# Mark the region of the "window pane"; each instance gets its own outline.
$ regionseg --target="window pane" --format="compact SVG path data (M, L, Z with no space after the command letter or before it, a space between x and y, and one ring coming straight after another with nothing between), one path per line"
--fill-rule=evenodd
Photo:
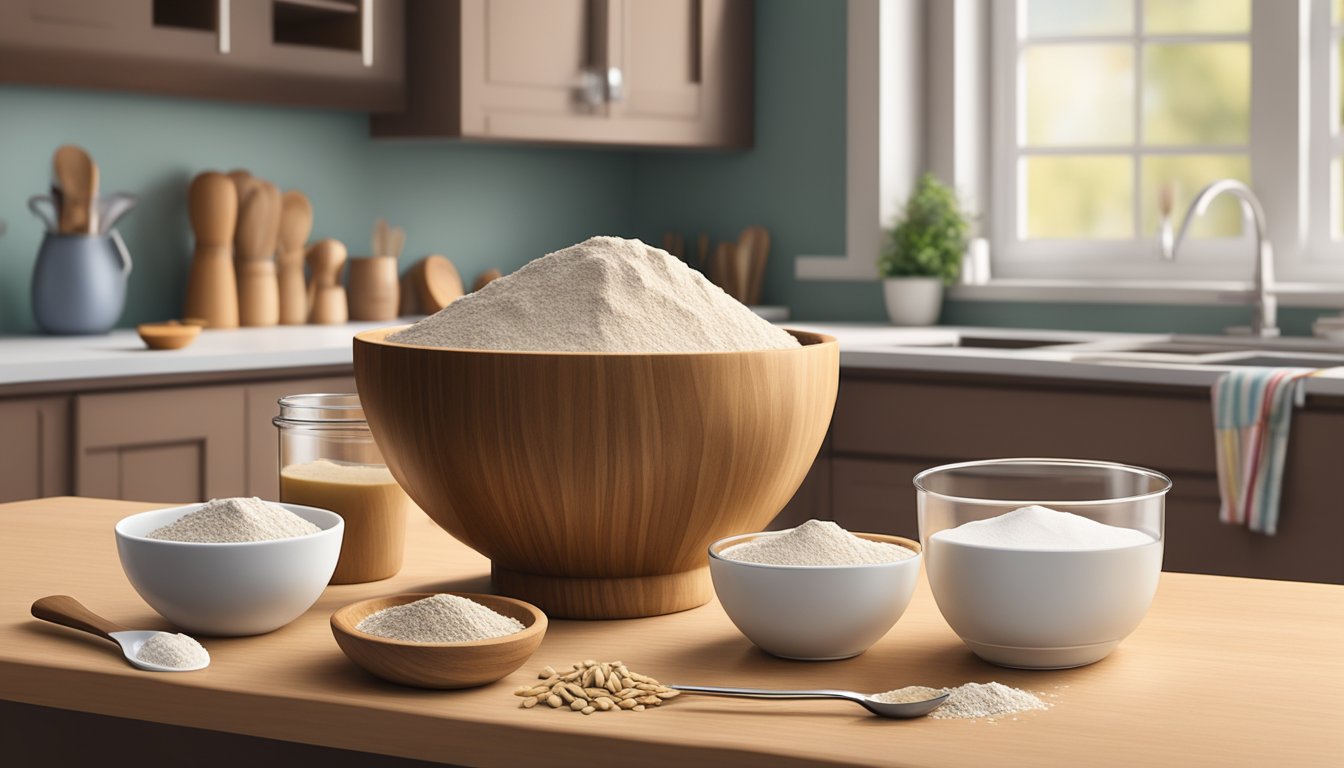
M1133 32L1133 0L1027 0L1026 31L1028 37L1097 34L1128 34Z
M1064 146L1129 144L1133 142L1133 115L1134 103L1133 48L1126 45L1063 45L1031 46L1024 53L1025 101L1025 143L1032 146Z
M1344 158L1336 157L1333 161L1331 167L1331 238L1336 241L1344 239Z
M1250 0L1144 0L1144 25L1147 32L1155 34L1223 34L1248 33L1250 29Z
M1179 228L1191 201L1208 184L1221 178L1233 178L1250 183L1250 164L1247 155L1166 155L1144 157L1141 172L1143 217L1142 237L1158 233L1160 223L1159 204L1160 190L1164 184L1171 184L1174 194L1173 227ZM1238 200L1223 194L1214 201L1204 215L1193 221L1190 236L1199 238L1218 237L1236 237L1242 233L1242 219Z
M1026 227L1025 238L1128 238L1133 236L1132 185L1133 159L1127 156L1038 156L1024 158Z
M1144 47L1144 79L1143 98L1145 143L1164 145L1227 144L1246 144L1249 136L1250 78L1250 51L1247 43L1211 43L1207 44L1153 44Z

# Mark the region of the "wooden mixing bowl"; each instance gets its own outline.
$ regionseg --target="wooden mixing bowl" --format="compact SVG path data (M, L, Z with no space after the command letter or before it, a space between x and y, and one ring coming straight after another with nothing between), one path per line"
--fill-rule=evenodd
M408 593L359 601L339 609L330 618L331 629L338 645L351 661L376 676L394 683L425 688L452 689L480 686L499 680L521 667L540 645L548 625L547 617L537 607L521 601L499 596L469 593L450 593L473 600L503 615L518 619L526 628L517 634L477 641L454 643L424 643L400 641L360 632L356 627L364 618L377 611L429 597L437 593Z
M358 333L354 341L354 362L359 396L374 438L394 477L422 509L453 536L492 559L495 589L539 605L553 617L603 619L657 615L696 607L712 597L705 548L720 537L764 528L793 496L815 459L831 419L838 383L839 346L831 336L790 331L804 345L796 349L676 354L537 353L444 349L387 342L393 328Z

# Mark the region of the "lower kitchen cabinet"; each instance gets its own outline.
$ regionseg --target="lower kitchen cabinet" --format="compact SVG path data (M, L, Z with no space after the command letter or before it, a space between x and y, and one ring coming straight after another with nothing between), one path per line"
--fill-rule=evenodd
M74 451L75 491L79 496L170 502L243 495L245 491L245 391L238 386L190 387L76 396L77 425Z
M0 400L0 502L64 495L161 502L188 502L242 495L278 499L278 434L271 420L278 414L277 399L288 394L356 391L349 365L288 371L191 375L188 380L124 379L107 382L95 380L51 385L50 394L33 393L32 388Z
M0 400L0 502L70 494L71 482L69 457L71 436L71 398L62 396Z

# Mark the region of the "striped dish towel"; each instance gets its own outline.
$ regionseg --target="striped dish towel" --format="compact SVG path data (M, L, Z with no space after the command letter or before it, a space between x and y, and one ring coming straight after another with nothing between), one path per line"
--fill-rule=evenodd
M1319 372L1314 369L1290 368L1248 368L1225 372L1214 385L1212 393L1218 482L1221 497L1220 518L1223 523L1248 526L1251 530L1268 535L1276 534L1283 472L1293 407L1302 405L1304 397L1303 380Z

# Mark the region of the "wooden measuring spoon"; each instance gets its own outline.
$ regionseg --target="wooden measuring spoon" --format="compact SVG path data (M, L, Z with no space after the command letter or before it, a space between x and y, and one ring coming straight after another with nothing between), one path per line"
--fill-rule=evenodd
M297 190L289 190L282 195L277 254L279 301L279 323L286 325L305 324L308 316L307 293L304 276L304 247L311 233L313 221L313 213L311 203L303 193Z
M345 289L340 280L343 267L348 256L346 247L338 240L328 238L317 241L308 250L305 260L311 272L308 295L309 322L313 324L340 324L348 321L348 305Z
M237 272L239 313L240 324L245 327L273 326L279 322L280 304L275 255L281 204L280 192L275 185L264 180L254 178L248 186L246 196L240 200L235 245L235 264Z
M746 292L746 299L745 303L751 306L759 305L762 298L762 287L770 246L770 233L765 227L755 226L748 229L754 230L750 271Z
M167 633L156 631L142 631L130 630L94 613L72 597L62 595L44 597L34 602L30 613L36 618L105 638L120 645L124 656L133 666L150 671L167 672L182 672L203 669L209 665L209 659L197 666L187 667L169 667L142 660L138 655L143 644L154 636Z
M99 184L99 169L86 151L76 145L63 145L56 150L53 157L53 178L55 189L59 190L61 204L59 208L59 231L63 234L84 234L97 232L96 210L94 206Z
M188 192L190 216L195 236L195 251L189 274L183 316L203 320L206 328L237 328L239 323L239 310L233 259L233 243L238 211L238 203L235 185L227 175L208 170L194 177Z

